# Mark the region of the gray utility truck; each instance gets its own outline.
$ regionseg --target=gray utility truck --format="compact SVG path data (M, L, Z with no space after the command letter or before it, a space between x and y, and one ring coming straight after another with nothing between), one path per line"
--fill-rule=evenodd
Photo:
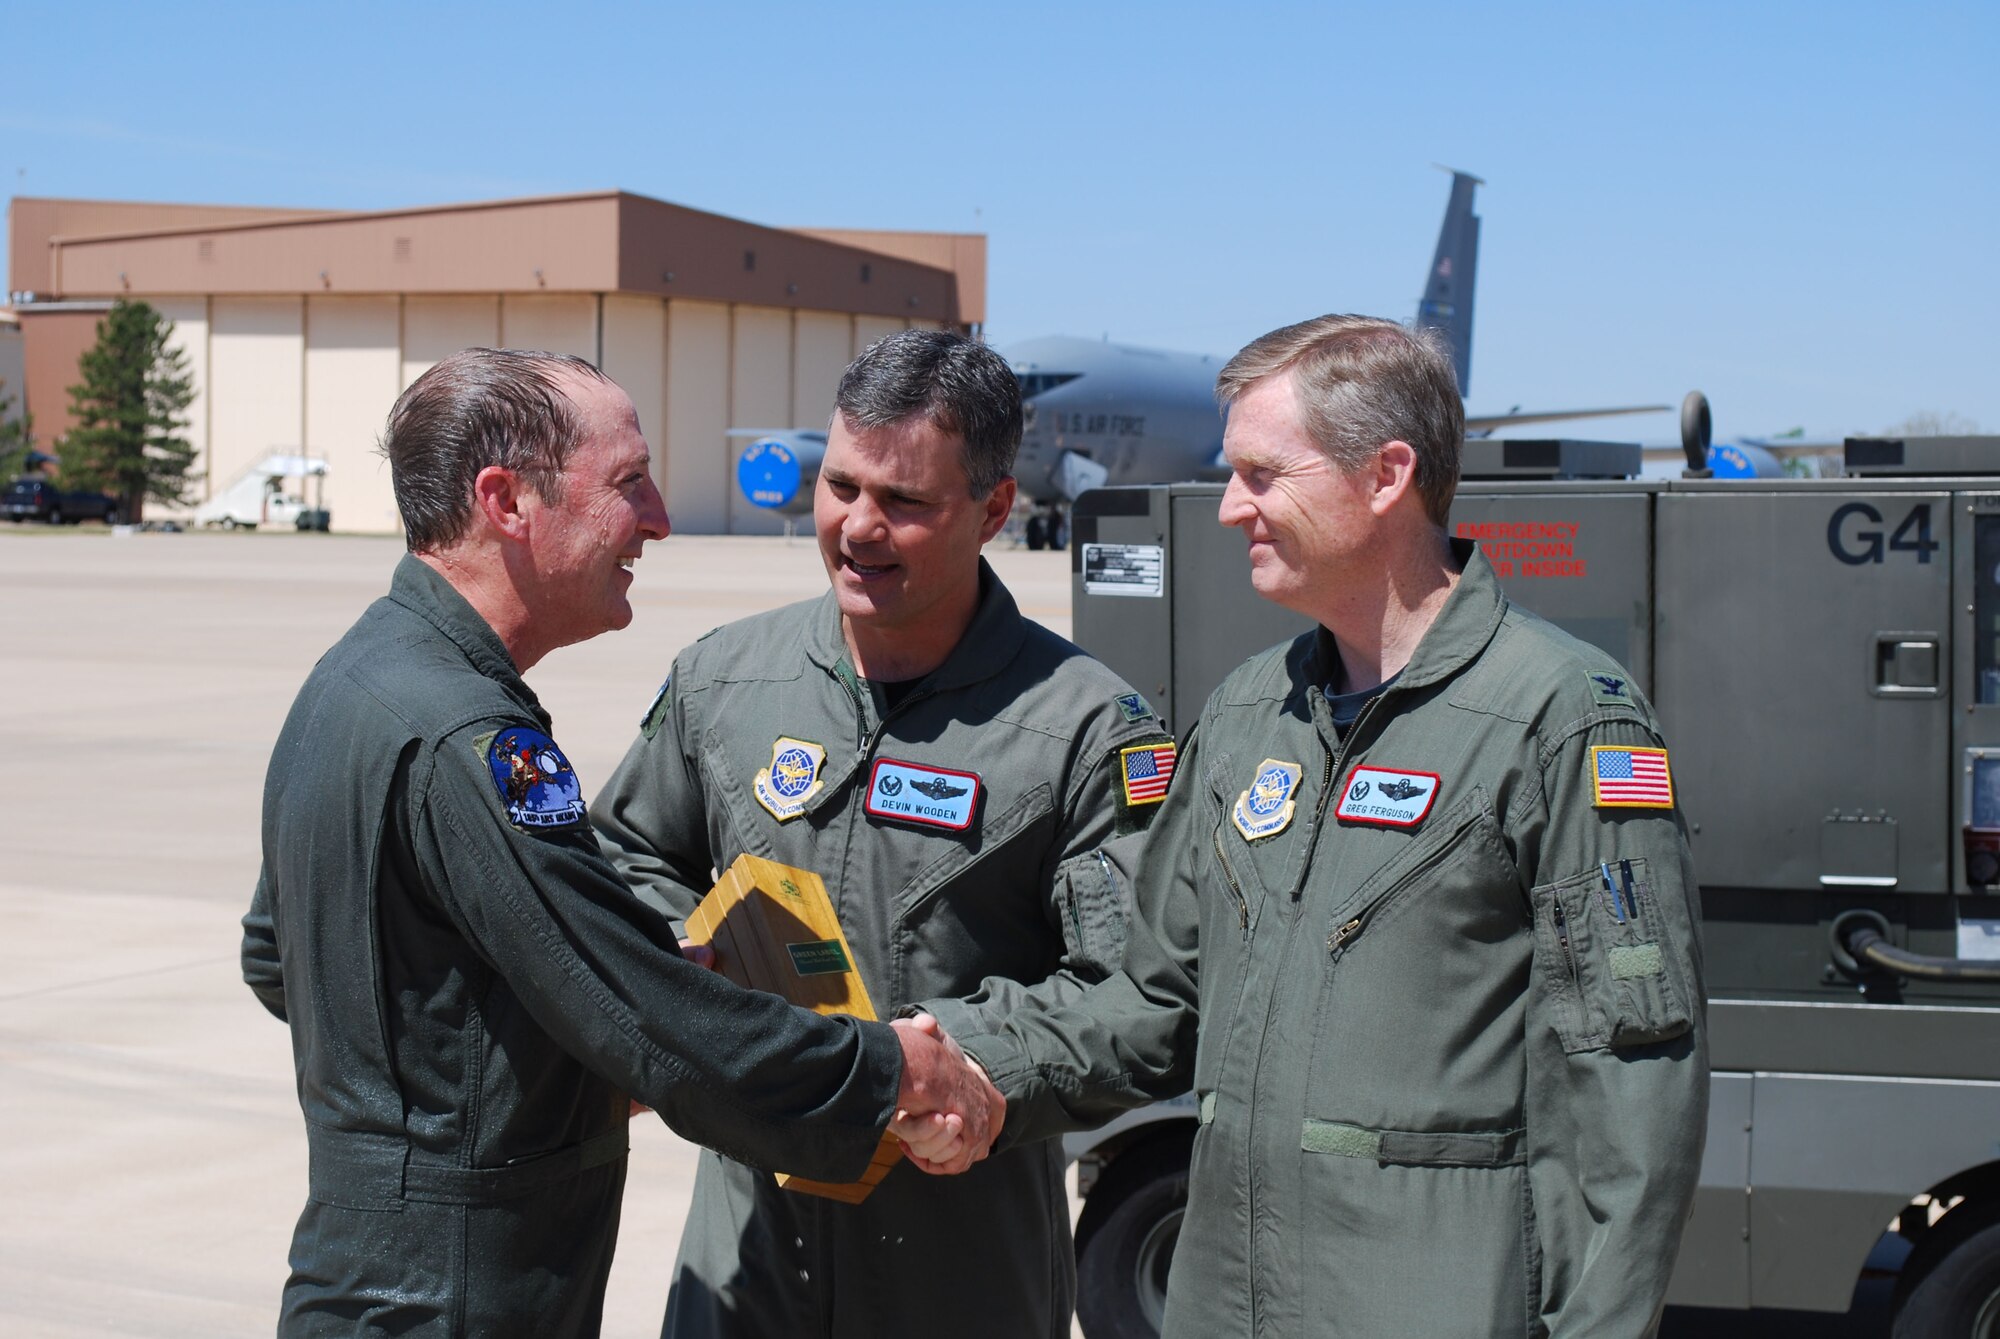
M1705 477L1707 407L1692 396L1684 433L1692 466L1680 480L1639 480L1639 447L1568 441L1469 440L1451 530L1483 545L1511 598L1620 659L1657 705L1702 887L1713 1083L1706 1155L1669 1302L1704 1307L1846 1312L1865 1269L1894 1268L1898 1336L2000 1336L2000 437L1847 441L1845 478L1720 480ZM1297 635L1304 620L1252 596L1243 537L1217 524L1219 484L1099 490L1081 497L1073 515L1074 639L1139 688L1183 734L1217 683L1252 651ZM1080 1315L1090 1339L1154 1333L1183 1203L1195 1109L1166 1102L1070 1141L1086 1200L1079 1226Z

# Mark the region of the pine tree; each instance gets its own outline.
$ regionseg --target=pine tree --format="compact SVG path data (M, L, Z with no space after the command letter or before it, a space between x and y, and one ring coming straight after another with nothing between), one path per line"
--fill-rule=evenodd
M0 483L11 480L25 468L28 455L33 446L32 417L24 412L17 416L12 413L16 397L7 392L5 380L0 378Z
M68 388L76 426L58 444L64 487L101 490L116 495L119 515L127 521L139 521L146 500L170 506L185 506L200 475L192 469L196 449L183 435L186 409L194 395L186 353L167 344L173 325L146 303L120 300L97 326L97 344L78 359L82 381Z

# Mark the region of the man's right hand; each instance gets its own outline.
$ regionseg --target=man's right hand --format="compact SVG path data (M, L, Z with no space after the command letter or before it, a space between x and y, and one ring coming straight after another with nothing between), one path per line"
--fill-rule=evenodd
M896 1116L889 1128L904 1142L906 1154L923 1170L936 1174L957 1174L986 1157L1004 1122L1005 1099L930 1014L920 1014L914 1019L896 1019L892 1024L903 1050L904 1063Z

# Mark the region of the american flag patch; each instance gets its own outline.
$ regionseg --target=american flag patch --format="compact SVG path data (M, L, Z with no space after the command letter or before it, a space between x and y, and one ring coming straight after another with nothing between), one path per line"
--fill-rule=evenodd
M1125 800L1127 807L1160 802L1166 795L1177 757L1177 747L1171 740L1155 744L1120 749L1120 770Z
M1666 749L1593 746L1591 750L1591 769L1595 807L1626 807L1673 808L1674 802L1668 756Z

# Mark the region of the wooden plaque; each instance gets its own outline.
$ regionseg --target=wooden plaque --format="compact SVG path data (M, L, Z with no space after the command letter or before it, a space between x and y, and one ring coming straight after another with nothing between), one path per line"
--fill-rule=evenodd
M878 1019L822 880L817 874L746 854L736 859L686 921L686 939L712 947L716 954L716 969L739 985L779 995L794 1004L822 1014L845 1014L869 1020ZM902 1158L900 1140L886 1132L861 1180L843 1184L819 1182L780 1173L776 1180L784 1189L859 1204Z

